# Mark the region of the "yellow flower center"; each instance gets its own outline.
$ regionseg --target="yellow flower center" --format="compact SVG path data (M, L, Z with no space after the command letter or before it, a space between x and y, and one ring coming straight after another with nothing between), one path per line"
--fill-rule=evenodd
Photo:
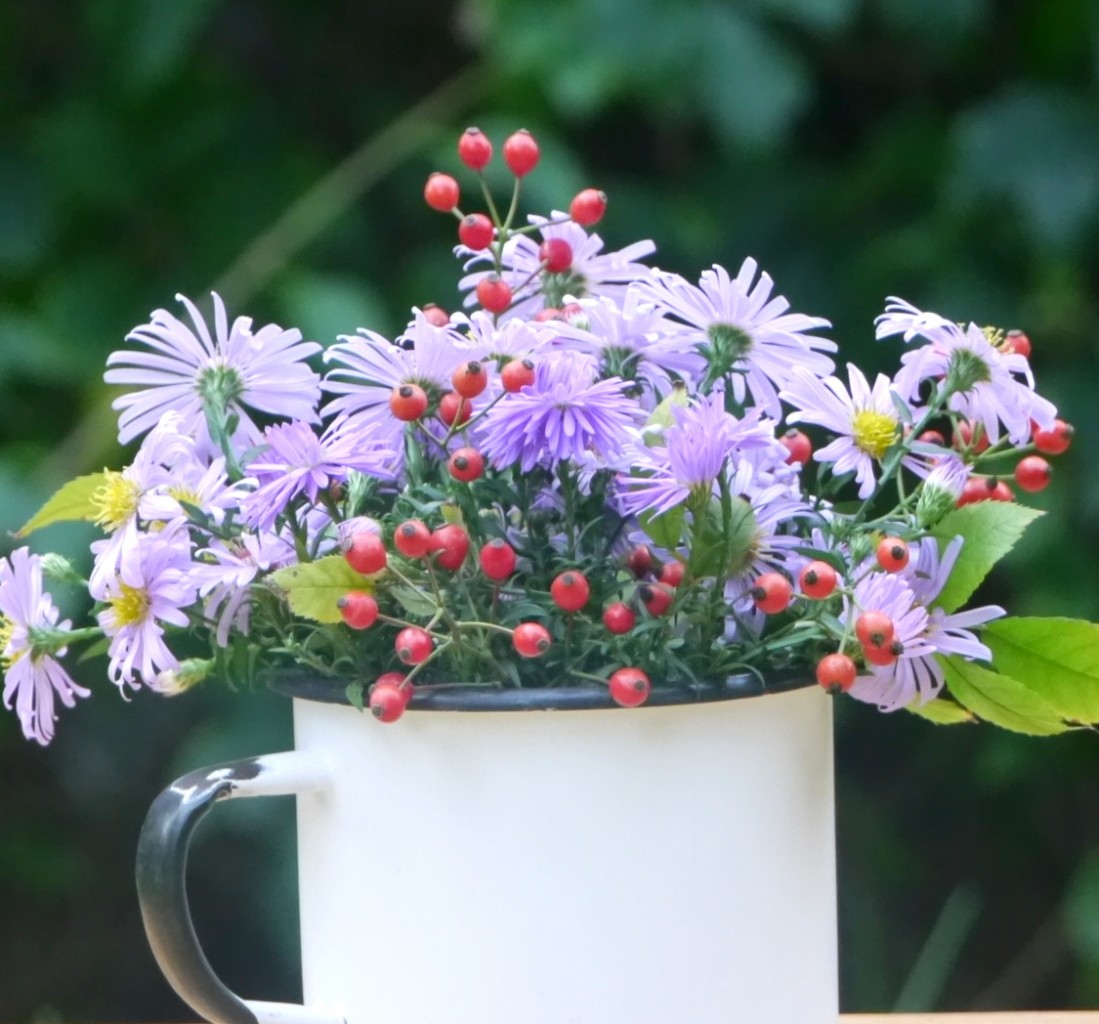
M15 625L7 616L0 616L0 662L5 670L11 667L25 652L25 648L9 654L4 653L13 636Z
M169 487L168 492L173 499L182 504L185 503L196 507L201 505L201 496L194 489L187 487L180 486L178 487Z
M144 621L147 616L149 605L149 598L146 591L131 587L124 583L119 583L120 589L118 594L110 598L109 602L115 613L117 625L123 627L134 625Z
M861 410L855 413L852 423L853 440L858 448L875 458L880 459L897 438L899 433L898 421L886 414L872 410Z
M104 474L104 483L94 491L91 497L91 503L95 512L94 522L109 533L113 533L119 529L137 513L140 491L136 483L124 476L121 472L106 470Z

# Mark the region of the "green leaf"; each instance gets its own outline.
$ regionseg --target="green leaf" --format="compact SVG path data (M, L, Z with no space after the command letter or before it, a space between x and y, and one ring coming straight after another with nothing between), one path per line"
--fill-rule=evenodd
M19 539L39 529L57 522L79 520L94 521L98 513L92 501L92 496L107 480L106 472L102 472L78 477L65 484L49 498L46 502L16 534Z
M957 656L949 656L942 659L951 695L963 706L984 720L1009 730L1035 736L1054 735L1066 731L1067 725L1041 696L1015 679L987 669Z
M679 506L659 515L643 513L638 517L638 523L644 531L653 541L657 546L673 551L681 544L685 514L684 506Z
M995 666L1039 695L1062 716L1070 721L1092 723L1099 722L1099 624L1068 618L1014 617L995 621L984 628L982 637L991 649Z
M345 689L345 694L350 704L361 712L364 710L364 683L360 680L348 683Z
M1029 524L1044 513L1012 502L985 501L966 505L947 514L930 532L946 546L955 536L963 536L964 544L948 580L935 603L949 613L965 603L999 559L1009 552Z
M432 599L427 595L409 586L401 585L388 588L387 592L393 596L409 614L420 617L429 617L434 614L436 608Z
M953 701L940 697L922 705L911 705L906 710L938 725L967 724L977 723L977 719L973 714Z
M796 546L792 550L812 560L821 561L835 569L839 573L844 575L847 571L847 567L842 557L834 551L825 550L809 546Z
M333 554L312 562L295 564L276 571L268 579L285 594L294 613L317 622L334 623L342 621L337 601L350 590L370 590L373 586L366 578L350 567L343 555Z

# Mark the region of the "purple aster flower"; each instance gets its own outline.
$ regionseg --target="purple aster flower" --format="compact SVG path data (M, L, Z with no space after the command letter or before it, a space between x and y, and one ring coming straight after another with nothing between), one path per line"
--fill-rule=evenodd
M795 368L780 397L798 410L787 417L789 423L805 422L822 426L839 436L828 445L814 452L814 460L833 464L833 473L840 475L853 472L859 485L858 495L862 500L872 495L875 485L874 462L880 462L888 449L902 435L898 414L892 395L893 385L889 378L879 374L872 388L859 368L848 363L850 393L838 378L831 376L821 379L804 368Z
M692 406L672 408L674 423L664 432L663 445L650 449L640 448L632 473L618 477L619 501L626 514L648 512L658 515L686 502L693 493L709 498L715 491L715 485L735 455L746 449L767 446L774 440L773 429L760 423L757 410L740 421L724 410L724 395L717 393L697 400Z
M517 464L523 472L529 472L535 465L552 466L561 461L579 461L589 449L610 464L617 464L620 454L633 442L640 415L638 404L623 393L624 382L616 377L595 381L594 361L582 354L564 351L538 363L534 382L517 393L506 394L477 425L482 451L498 469Z
M230 542L217 540L198 553L191 569L191 579L204 602L203 613L206 619L217 622L215 636L218 646L227 647L231 631L235 630L242 635L248 635L251 604L251 584L260 573L274 567L285 556L285 545L273 536L240 533Z
M139 536L138 580L133 584L116 579L105 595L106 608L97 615L97 622L110 639L108 672L111 679L124 693L126 684L137 689L143 681L151 683L162 669L177 669L179 662L164 642L164 623L181 627L188 625L186 609L196 601L195 583L191 577L190 545L185 530L167 530Z
M303 493L311 504L315 504L320 491L336 481L345 481L352 471L385 479L393 479L397 457L395 448L370 436L362 427L345 417L339 417L319 438L308 424L298 421L268 427L265 433L266 449L247 468L260 486L241 503L245 520L263 530L270 530L278 516L295 497Z
M902 367L896 378L897 391L907 398L915 397L924 379L943 380L950 393L948 406L973 424L980 423L992 444L999 440L1002 425L1014 445L1025 444L1031 437L1031 420L1046 428L1051 427L1056 415L1056 407L1034 391L1034 380L1027 358L1020 353L1004 351L998 344L1003 338L1002 331L984 330L971 322L967 327L953 323L934 313L920 311L902 300L893 297L877 322L877 338L900 333L906 342L922 336L928 343L902 355Z
M773 281L765 272L756 279L758 266L755 260L746 258L736 278L731 278L725 269L716 265L702 274L697 288L675 274L657 272L639 286L643 295L671 319L666 321L668 328L685 334L709 360L712 381L731 375L734 398L743 405L746 395L776 421L783 415L777 391L785 386L795 365L822 376L832 372L833 360L820 353L836 351L836 343L805 333L829 325L827 320L788 312L789 304L783 296L772 297Z
M934 538L925 538L912 547L914 554L904 572L897 574L870 571L855 586L853 607L848 603L840 619L845 622L865 611L881 611L890 617L894 625L894 640L902 649L896 661L887 666L868 666L868 671L858 677L850 693L859 700L875 704L884 712L924 704L938 696L944 684L944 672L936 654L955 654L971 660L991 660L991 653L971 630L1005 614L999 606L987 606L951 614L930 606L945 585L962 546L962 537L952 540L940 559L938 544Z
M638 241L619 251L603 252L603 241L598 234L589 234L583 227L568 219L566 214L554 211L549 219L534 214L528 217L529 222L539 227L540 240L524 235L512 236L505 245L502 256L502 276L512 289L514 302L503 318L528 319L544 307L560 307L566 298L577 299L592 296L622 297L630 283L648 276L652 269L635 261L653 253L656 245L650 240ZM572 264L567 271L556 275L544 272L538 251L541 241L560 237L570 245L573 255ZM466 274L459 282L459 290L468 291L464 305L474 305L476 286L491 270L481 270ZM493 256L458 246L454 252L460 257L470 257L465 265L466 271L492 261Z
M250 318L238 316L229 327L223 300L214 292L215 333L212 337L202 316L192 302L181 294L176 297L188 311L194 330L165 310L154 310L150 323L135 328L126 339L146 346L149 351L115 351L107 359L106 383L142 387L114 400L113 407L121 410L119 441L124 444L154 427L166 411L174 410L182 416L184 431L200 439L204 447L211 445L203 403L221 403L241 421L235 439L250 445L260 434L247 412L248 408L277 416L317 421L315 408L320 396L319 378L304 361L321 349L316 343L302 341L302 333L270 324L253 333Z
M14 709L19 718L24 736L45 747L53 737L56 718L55 697L66 707L74 707L77 697L87 697L91 692L73 681L54 656L63 657L67 649L55 635L71 630L71 621L58 622L59 612L49 595L43 591L41 559L23 547L12 552L9 559L0 559L0 659L3 665L5 680L3 696L5 708ZM42 643L43 636L54 636L48 643Z

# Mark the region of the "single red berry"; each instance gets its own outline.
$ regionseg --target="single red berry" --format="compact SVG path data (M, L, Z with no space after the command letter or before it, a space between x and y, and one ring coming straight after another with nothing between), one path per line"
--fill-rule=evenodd
M527 622L517 626L513 632L512 640L514 649L523 657L532 658L541 656L548 650L552 643L552 638L545 626L534 622Z
M793 589L790 581L778 573L765 573L758 577L750 592L757 607L766 614L778 614L785 610L789 605Z
M480 129L475 127L468 127L458 141L458 155L462 162L472 170L479 171L491 160L493 149L492 143Z
M644 703L648 698L651 692L651 682L649 676L639 668L629 667L620 669L613 673L608 682L610 696L618 705L626 707L637 707Z
M660 570L658 578L660 582L665 584L671 587L676 588L681 584L685 573L685 568L682 562L673 560L663 564Z
M628 633L636 623L636 614L629 606L621 602L616 602L606 607L603 613L602 620L605 627L610 633L618 635Z
M874 648L881 649L891 644L894 638L895 628L893 620L884 612L877 610L868 610L859 615L855 624L856 634L861 645L865 648Z
M571 267L573 259L573 251L571 246L564 238L547 238L539 247L538 256L540 261L547 272L556 274L566 271Z
M535 377L535 364L529 359L513 359L506 363L500 372L500 379L504 390L510 393L517 393L524 387L534 383Z
M630 550L625 560L626 568L637 578L642 578L652 571L654 562L650 549L645 545L638 545Z
M576 612L588 602L590 595L590 586L585 576L577 570L566 570L555 577L551 584L550 591L552 598L559 608L568 612Z
M401 717L406 709L408 703L408 699L400 685L392 683L383 683L379 681L372 686L369 697L368 706L373 716L379 721L385 723L392 723Z
M939 430L929 429L918 435L917 440L925 443L932 444L945 448L946 443L944 435Z
M417 420L424 412L428 403L427 395L419 385L407 383L395 386L390 395L389 404L392 413L397 419L407 422Z
M908 563L910 555L908 544L902 539L894 536L886 536L879 544L876 550L876 557L879 565L887 572L897 572L903 569Z
M1037 455L1031 455L1023 458L1016 466L1014 472L1014 477L1018 486L1029 493L1036 493L1042 490L1049 484L1052 477L1052 469L1047 460Z
M522 177L531 172L536 166L539 160L540 154L539 146L531 134L525 129L520 129L505 140L502 149L503 158L509 169L516 177Z
M397 635L395 642L395 650L400 661L405 664L414 665L424 662L431 654L433 650L433 642L431 636L422 628L413 626L402 629Z
M898 639L880 647L869 645L862 648L863 657L867 663L882 667L894 664L904 649L903 645Z
M495 538L481 547L479 554L479 563L482 571L486 576L495 581L501 581L506 579L514 572L517 560L515 551L509 543L501 538Z
M955 448L970 450L972 454L980 454L989 448L989 439L981 423L974 425L965 420L960 420L955 424L953 442Z
M445 173L435 172L428 177L424 190L424 197L429 207L441 212L449 212L457 206L460 198L460 191L458 183L453 177Z
M399 552L407 558L422 558L431 550L432 534L428 527L420 520L406 520L397 527L394 533L394 543Z
M838 583L838 575L833 567L824 561L812 561L801 570L799 577L799 584L801 591L805 596L815 600L821 600L830 596L834 591Z
M435 564L440 567L449 571L456 571L460 568L468 553L470 542L468 534L463 527L457 524L446 524L432 533L431 544L431 550L435 552Z
M1027 334L1021 330L1014 329L1007 332L1003 349L1007 353L1015 353L1023 356L1029 359L1031 355L1032 349L1031 343Z
M970 477L963 486L962 492L956 503L958 507L987 500L992 500L995 484L991 479L984 477Z
M825 689L833 693L850 690L854 683L857 675L857 667L851 658L841 653L834 653L824 656L818 663L816 669L816 677L819 684Z
M450 391L443 394L439 400L437 411L440 420L447 426L462 426L471 418L473 411L472 403L455 392Z
M449 316L446 311L435 303L428 303L422 307L421 312L426 320L434 326L442 328L449 325Z
M607 205L607 196L603 192L593 188L589 188L578 193L571 201L569 210L571 219L576 223L583 226L591 226L601 220L605 213Z
M1039 428L1033 430L1033 442L1038 451L1048 455L1060 455L1069 448L1074 434L1074 428L1069 424L1058 418L1052 427L1047 429Z
M674 592L668 585L660 583L642 585L638 590L643 604L650 615L657 617L666 613L673 602Z
M1015 496L1010 487L1003 480L997 480L992 488L990 495L991 500L1009 502L1014 501Z
M496 314L506 311L512 300L512 292L510 286L498 274L490 273L479 281L476 287L477 300L486 311Z
M374 686L383 685L395 685L401 688L403 694L406 701L410 700L413 692L413 687L411 683L406 683L404 672L390 671L379 676L374 682Z
M336 601L343 621L352 628L357 630L369 628L376 621L379 609L376 600L370 595L361 591L349 591Z
M811 442L807 435L799 430L791 428L778 440L786 448L789 454L786 460L787 464L800 463L804 465L808 463L813 451Z
M477 479L482 475L484 468L484 459L480 452L473 448L463 447L453 452L448 460L448 469L452 477L462 482L470 482Z
M387 565L387 554L383 538L369 530L361 530L353 534L344 552L344 556L349 565L356 571L368 575L379 571Z
M471 250L480 251L487 249L493 241L495 232L491 220L485 215L481 213L471 213L463 218L459 223L458 231L460 242Z
M454 391L463 397L471 399L476 397L484 391L488 383L488 373L483 363L479 360L468 360L460 365L452 374L452 383Z

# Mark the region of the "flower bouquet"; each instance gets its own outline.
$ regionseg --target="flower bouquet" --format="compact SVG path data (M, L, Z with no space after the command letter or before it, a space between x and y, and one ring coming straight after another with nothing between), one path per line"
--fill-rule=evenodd
M323 347L295 330L230 316L215 293L211 321L181 295L186 321L159 309L109 357L105 382L118 387L119 443L137 445L130 465L79 477L62 487L17 533L21 538L62 519L97 523L90 571L21 546L0 563L4 698L31 740L52 740L58 709L90 694L63 666L74 647L106 652L110 679L122 694L141 687L176 695L209 678L242 684L279 669L308 674L385 723L431 695L471 687L593 689L622 706L642 705L662 688L750 675L765 689L792 679L943 724L978 720L1043 735L1099 721L1097 626L1068 619L1010 618L997 606L965 607L984 577L1040 513L1016 502L1009 480L1026 493L1044 488L1073 431L1034 387L1026 334L961 323L890 298L875 335L903 343L898 373L871 380L854 364L838 370L826 320L793 312L752 258L734 274L714 265L695 282L643 262L656 248L647 239L611 252L591 229L605 214L607 196L590 188L550 215L519 218L521 184L540 159L535 138L519 130L501 146L515 188L505 208L484 183L494 146L479 130L462 134L457 154L479 183L472 212L450 174L430 175L425 202L457 219L463 312L421 307L396 339L364 327ZM87 626L61 620L45 583L85 589L92 608Z

